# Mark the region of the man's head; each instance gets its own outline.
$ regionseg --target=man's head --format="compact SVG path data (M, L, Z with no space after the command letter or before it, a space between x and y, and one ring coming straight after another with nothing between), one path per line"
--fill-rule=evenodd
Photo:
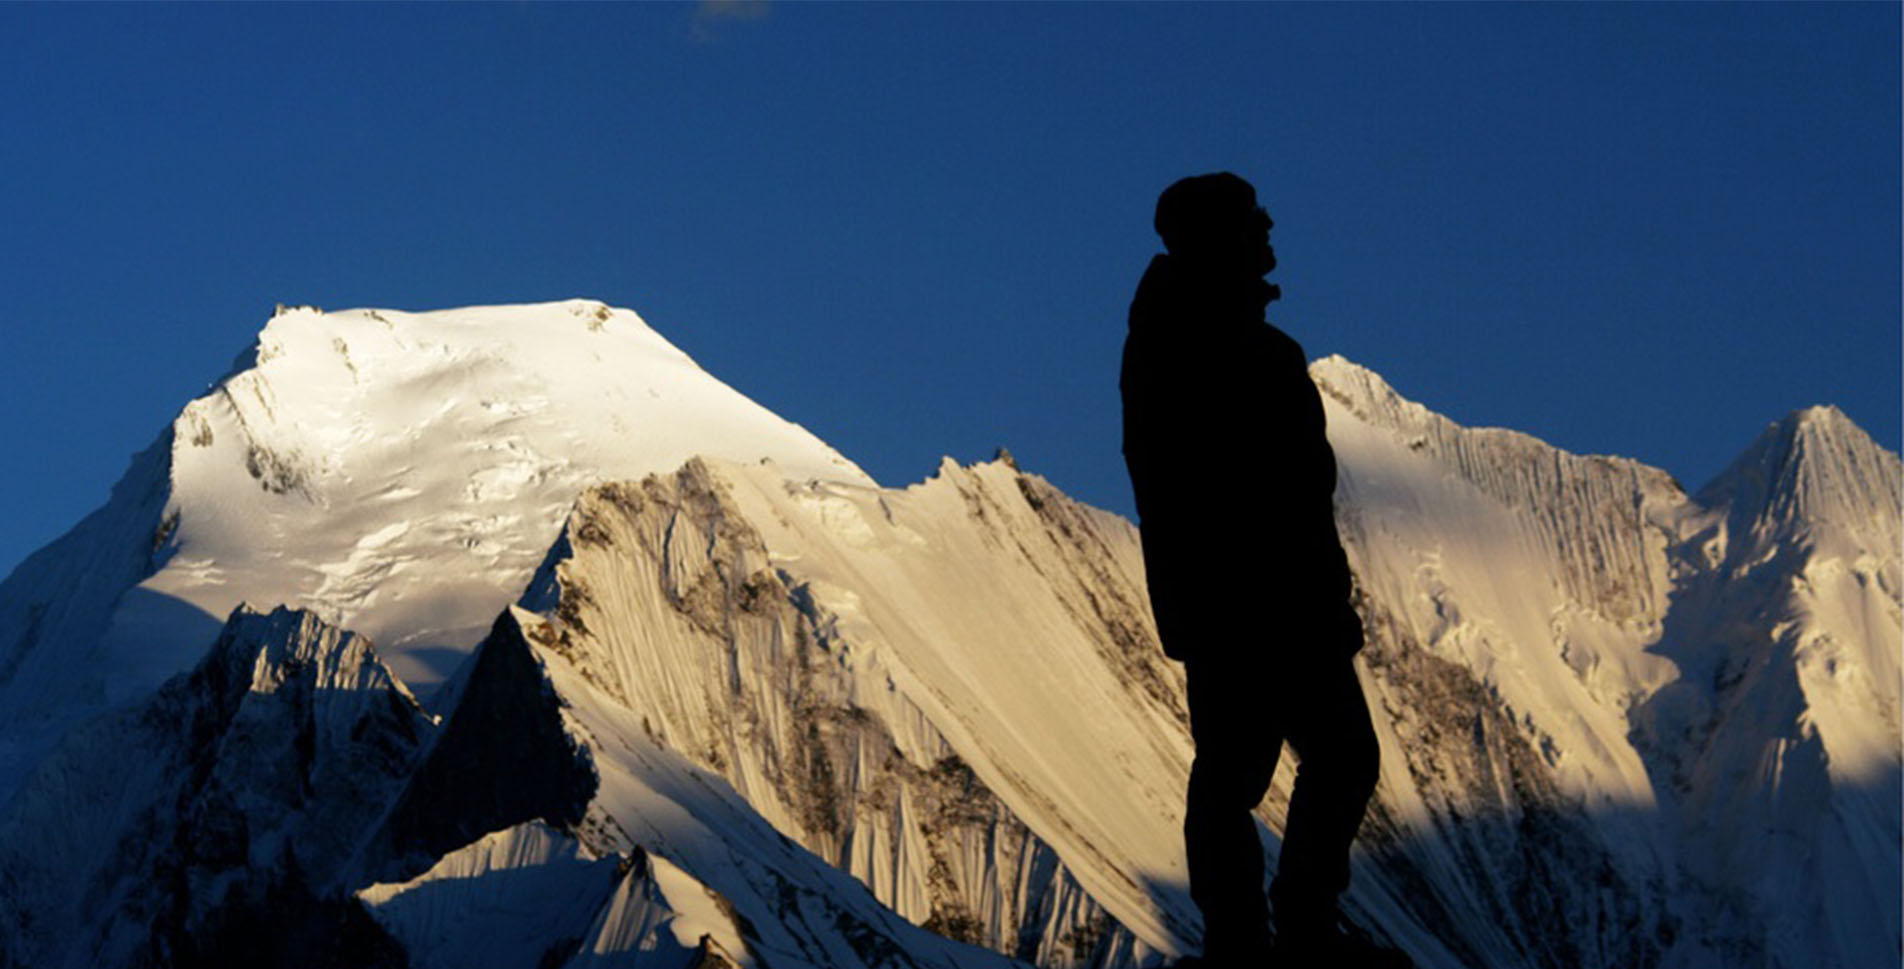
M1198 262L1214 269L1246 271L1254 275L1264 275L1275 267L1274 255L1267 238L1273 223L1258 203L1252 185L1228 171L1181 179L1162 192L1157 205L1153 224L1171 255Z

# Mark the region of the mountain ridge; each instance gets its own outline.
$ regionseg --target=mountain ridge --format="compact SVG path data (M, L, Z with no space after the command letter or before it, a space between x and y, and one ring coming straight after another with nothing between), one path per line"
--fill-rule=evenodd
M732 961L815 959L842 918L862 942L830 958L872 962L912 948L920 959L980 964L979 950L939 949L909 923L1052 967L1135 967L1196 945L1175 837L1189 751L1179 672L1156 649L1133 524L1070 498L1008 459L940 470L903 490L882 488L796 426L743 409L760 433L726 457L662 458L633 478L594 473L534 427L561 408L498 353L460 353L525 317L550 357L588 356L619 328L694 381L717 385L626 311L572 302L427 314L289 309L252 357L335 389L374 378L403 388L394 404L341 414L350 398L230 376L162 435L95 514L0 585L0 693L0 723L62 711L17 700L30 684L58 684L81 709L6 738L0 817L24 803L17 785L94 696L59 674L99 652L32 615L96 618L115 597L127 620L178 622L152 607L183 591L269 600L290 589L332 625L342 610L467 553L492 564L484 590L463 607L496 637L515 629L518 673L477 675L478 647L424 707L453 722L483 681L551 692L557 724L600 785L573 810L430 829L442 810L411 813L428 837L390 840L364 857L407 857L366 905L388 934L413 940L451 914L415 902L441 894L417 879L443 865L597 880L593 859L655 854L755 924L703 919ZM1347 907L1362 929L1404 943L1423 964L1708 966L1747 957L1794 968L1822 952L1850 966L1897 945L1898 923L1836 883L1882 888L1897 871L1896 751L1898 638L1897 459L1830 407L1788 414L1697 497L1637 460L1569 454L1516 431L1464 428L1403 397L1377 375L1336 356L1313 364L1341 467L1337 517L1371 638L1361 662L1382 745L1384 770ZM402 413L452 472L427 479L350 466L351 447L398 454L376 422ZM310 520L337 533L293 583L268 570L254 592L233 587L260 544L293 555ZM1701 826L1712 814L1771 819L1792 847L1775 862L1796 876L1768 886L1742 826ZM166 492L159 456L182 453L197 463L185 478L243 498L220 507ZM1750 779L1767 749L1812 782L1797 799ZM459 531L421 528L399 512L449 499L469 509ZM388 356L362 349L416 321L439 340ZM633 914L588 936L611 948L646 932ZM1284 775L1262 809L1272 856L1288 790ZM1250 485L1212 477L1213 525ZM614 888L629 913L660 897L646 881ZM174 629L181 644L211 641L218 623L199 618ZM1238 604L1239 627L1273 637L1276 620ZM62 575L105 576L55 602ZM739 862L722 843L756 845L757 862ZM424 640L397 622L398 656ZM763 464L759 441L798 452ZM572 376L566 389L600 395L606 388ZM428 610L403 621L446 629Z

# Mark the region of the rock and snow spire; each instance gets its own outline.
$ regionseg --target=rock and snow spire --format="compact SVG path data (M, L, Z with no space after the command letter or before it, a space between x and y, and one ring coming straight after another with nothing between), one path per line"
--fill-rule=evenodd
M1759 438L1697 496L1701 505L1727 510L1728 558L1748 558L1774 544L1823 542L1827 547L1848 541L1875 549L1894 548L1900 543L1897 528L1900 487L1898 462L1834 406L1818 406L1796 411L1769 426Z

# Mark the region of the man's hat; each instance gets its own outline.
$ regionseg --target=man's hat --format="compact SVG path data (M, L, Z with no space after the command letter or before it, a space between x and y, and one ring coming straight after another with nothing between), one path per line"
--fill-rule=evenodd
M1253 212L1258 206L1255 191L1247 181L1229 172L1219 172L1181 179L1170 186L1159 196L1153 224L1168 249L1174 252L1184 248L1184 243L1235 226L1240 216Z

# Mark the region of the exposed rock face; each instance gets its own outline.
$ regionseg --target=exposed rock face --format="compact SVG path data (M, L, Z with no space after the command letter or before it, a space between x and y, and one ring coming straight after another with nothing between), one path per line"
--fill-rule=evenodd
M198 668L171 681L147 702L100 719L71 734L0 813L1 966L191 966L211 964L303 965L318 964L404 965L403 951L356 907L335 897L359 848L410 773L431 727L429 719L362 638L284 608L264 615L240 607Z
M985 785L920 708L855 649L815 590L797 575L798 563L777 563L719 473L698 460L673 476L591 489L577 504L562 546L537 578L525 602L544 607L554 620L540 640L606 700L637 718L649 737L727 780L752 808L806 848L862 881L882 903L932 931L1046 965L1092 965L1129 943L1044 842Z
M378 878L387 880L407 878L431 866L439 858L488 834L536 819L558 830L579 824L598 783L589 753L566 731L559 705L513 615L505 612L471 658L466 674L447 699L453 711L392 809L371 856L379 863Z

